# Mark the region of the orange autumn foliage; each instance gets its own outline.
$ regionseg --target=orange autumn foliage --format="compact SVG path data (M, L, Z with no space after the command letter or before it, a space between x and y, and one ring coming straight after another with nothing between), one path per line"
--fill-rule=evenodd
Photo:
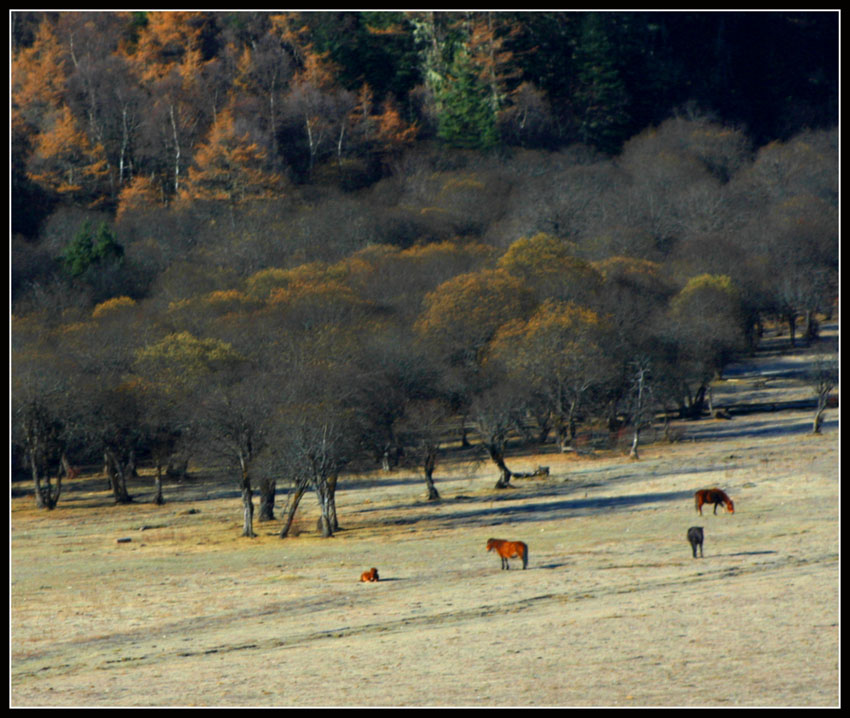
M130 56L138 75L143 82L148 83L162 79L177 67L196 68L200 60L200 43L204 26L209 20L205 13L181 11L177 12L147 12L147 24L140 33L136 49ZM190 76L190 70L184 69L182 73L184 80Z
M160 203L161 191L154 180L150 177L138 175L123 187L118 196L118 206L115 219L119 219L129 211L140 210L156 206Z
M58 109L62 105L67 75L66 65L67 61L66 52L57 38L51 23L43 21L39 26L33 44L17 52L12 56L11 79L12 86L11 93L13 117L32 126L39 126L46 111Z
M99 185L107 180L108 168L102 145L92 145L83 131L79 128L71 110L68 106L63 106L56 114L53 125L38 135L30 162L28 175L31 180L51 191L77 199L97 201Z
M279 174L265 170L265 154L256 143L252 142L247 134L237 135L233 113L229 109L221 112L212 126L205 142L201 144L194 156L194 165L189 170L189 178L180 193L182 199L222 200L232 202L276 197L284 193L285 179Z

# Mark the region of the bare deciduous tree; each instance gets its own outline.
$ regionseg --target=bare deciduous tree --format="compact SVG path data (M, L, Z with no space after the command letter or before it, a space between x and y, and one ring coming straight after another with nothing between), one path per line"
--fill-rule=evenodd
M830 393L838 385L839 377L837 356L826 349L819 347L811 370L808 377L809 383L817 397L817 406L812 428L812 433L817 434L821 433L824 414L830 403Z

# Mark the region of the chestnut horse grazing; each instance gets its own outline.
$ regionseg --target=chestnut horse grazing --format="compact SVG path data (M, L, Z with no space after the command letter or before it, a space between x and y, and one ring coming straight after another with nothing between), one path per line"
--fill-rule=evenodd
M528 557L528 548L526 544L520 541L509 541L490 538L487 543L487 552L495 549L501 558L501 568L505 570L509 569L508 558L521 558L523 563L523 569L527 569Z
M730 513L734 513L734 506L733 502L725 492L717 488L705 489L700 490L695 493L695 500L696 508L702 516L702 506L705 504L714 504L714 513L716 516L717 508L721 503L725 505L726 510Z
M360 582L375 582L379 581L379 577L377 569L373 567L370 570L363 572L360 578Z
M704 533L702 527L692 527L688 529L687 536L688 540L691 544L694 558L697 558L697 546L699 549L700 557L703 557L703 547Z

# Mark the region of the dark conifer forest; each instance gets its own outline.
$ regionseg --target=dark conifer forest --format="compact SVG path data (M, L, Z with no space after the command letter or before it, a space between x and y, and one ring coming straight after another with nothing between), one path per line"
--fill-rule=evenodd
M698 417L710 409L710 385L733 358L754 349L767 321L784 326L789 345L817 338L819 322L833 313L838 292L838 12L364 12L10 12L12 473L33 482L38 505L53 508L74 465L101 466L117 503L134 501L127 483L140 466L155 469L159 502L163 477L186 469L227 474L241 491L245 536L253 536L254 494L259 494L259 520L291 519L302 493L314 493L322 508L322 532L329 537L338 527L333 492L345 473L406 462L424 472L430 499L440 498L431 476L449 439L479 446L498 469L498 487L511 481L505 454L509 441L569 447L583 426L639 429L659 416ZM289 517L275 517L275 491L289 491Z

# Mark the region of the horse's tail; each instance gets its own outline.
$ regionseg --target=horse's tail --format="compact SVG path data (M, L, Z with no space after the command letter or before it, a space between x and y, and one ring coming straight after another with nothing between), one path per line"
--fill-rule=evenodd
M523 548L522 556L523 568L526 569L528 564L528 548L527 544L522 544Z

